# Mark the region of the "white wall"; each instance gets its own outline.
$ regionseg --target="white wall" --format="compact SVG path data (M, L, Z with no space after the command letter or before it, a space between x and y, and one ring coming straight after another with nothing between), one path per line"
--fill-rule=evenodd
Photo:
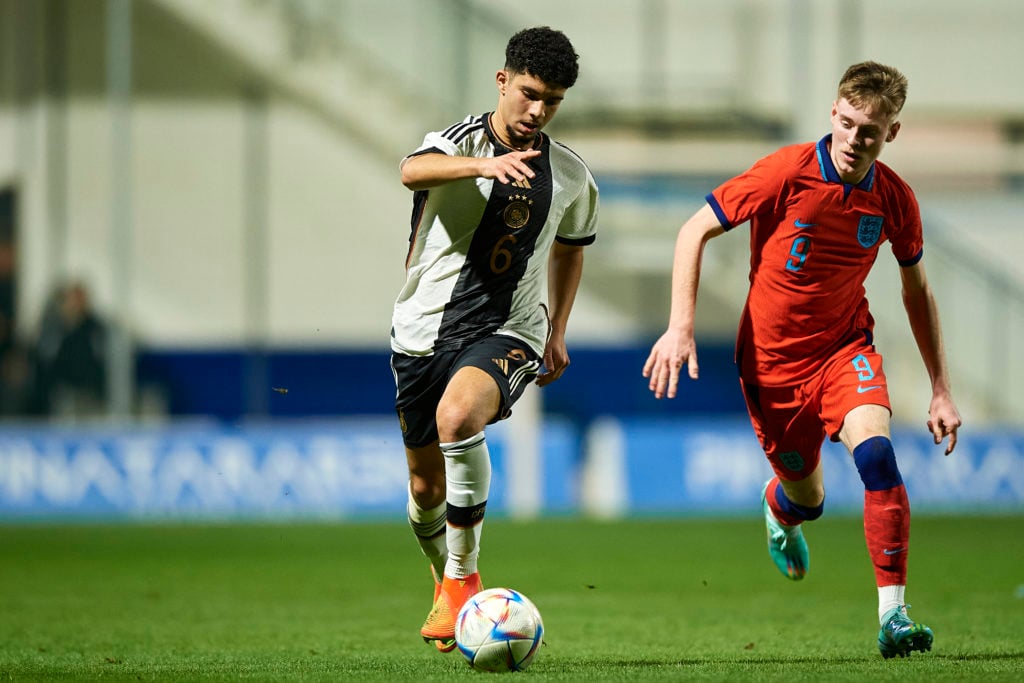
M497 6L488 0L473 0L474 4L502 13L511 27L548 24L567 32L581 56L580 90L613 93L616 87L635 94L645 78L654 78L659 71L673 94L692 100L702 98L700 84L743 88L752 103L787 115L793 108L792 97L811 88L832 95L843 68L854 61L869 59L895 64L909 76L912 96L907 111L961 113L994 112L1018 116L1024 107L1024 82L1019 73L1024 60L1024 4L1014 0L979 0L969 3L944 0L705 0L701 1L645 0L624 3L619 0L522 0L512 5ZM645 12L660 18L661 35L642 30ZM664 64L652 63L648 56L659 49L654 42L663 43ZM799 76L811 80L811 84L794 83Z
M412 193L400 184L398 158L381 161L358 147L339 145L336 135L310 121L310 116L281 103L275 106L271 136L272 198L270 214L272 267L270 274L270 340L277 342L311 345L345 343L386 346L391 324L391 306L403 281L412 207ZM421 143L421 139L404 141L410 152Z
M266 297L265 326L246 317L250 273L247 246L258 227L246 224L247 215L245 193L244 102L238 101L140 102L132 111L133 327L142 339L165 344L211 345L237 344L256 335L271 344L382 344L390 328L390 304L400 287L412 196L398 181L398 160L386 165L355 147L340 144L336 134L285 102L271 99L266 113L270 163L266 201L267 267L263 272ZM68 156L71 179L65 270L88 278L100 302L112 300L109 233L111 190L109 176L110 132L103 102L77 102L70 113Z
M383 156L305 104L280 93L268 95L266 117L269 172L265 205L246 195L247 96L255 77L236 56L220 53L158 10L176 2L136 2L136 96L132 109L132 290L128 321L142 341L164 345L223 345L259 338L271 344L380 346L387 341L391 303L401 281L412 195L399 184L397 166L401 152ZM898 64L911 79L906 118L913 121L1019 119L1024 107L1024 39L1024 2L988 0L973 3L867 0L849 5L833 0L665 2L661 69L647 58L659 49L641 29L639 9L659 4L605 0L523 0L512 7L475 0L505 18L509 26L548 24L567 30L581 55L583 71L564 111L610 104L621 109L657 91L668 106L696 110L731 104L795 118L800 130L820 132L841 66L867 55ZM0 0L0 182L16 183L21 192L21 309L23 327L34 323L55 277L66 272L87 278L102 309L114 302L111 225L111 128L104 88L104 2L89 0L70 3L67 109L37 82L19 99L16 84L40 78L48 44L43 20L29 0ZM427 91L453 89L442 48L451 46L441 1L418 3L410 13L404 0L352 0L344 4L347 31L365 40L365 58L374 62L373 48L407 56L390 62L410 65L400 81ZM469 111L485 111L494 105L493 73L499 66L507 27L471 27L466 93ZM573 329L589 339L637 332L628 311L614 310L584 287ZM663 147L645 164L628 165L629 145L602 155L602 140L566 140L590 161L596 173L679 168ZM687 169L723 170L721 160L737 171L755 159L764 143L704 148L686 153ZM254 206L266 208L267 278L254 289L247 249L259 225L247 224ZM367 91L341 92L353 120L372 120L376 109L359 107ZM421 138L403 131L385 142L394 150L413 150ZM931 168L949 159L926 155L946 146L940 138L917 145ZM424 131L450 123L424 111L414 127ZM66 194L54 193L54 164L66 164ZM265 292L264 309L252 311L253 292ZM895 144L892 158L914 165Z
M247 128L251 112L244 74L204 63L201 55L180 54L167 70L202 74L200 91L169 94L142 82L130 112L131 186L113 188L111 110L102 88L102 3L92 2L88 10L72 5L69 43L94 54L94 64L68 64L71 83L64 97L46 96L46 85L36 82L28 99L15 102L13 69L0 72L0 125L0 182L16 184L20 193L20 323L24 334L31 334L55 279L65 276L81 277L89 284L99 309L114 317L116 245L111 244L112 205L116 201L129 201L132 216L130 309L125 318L141 342L163 345L234 345L257 338L271 344L381 346L388 338L391 303L401 283L413 195L399 183L398 158L382 159L290 101L270 94L264 112L268 164L266 197L247 196ZM255 272L250 262L255 230L253 211L264 211L267 267ZM12 18L34 19L29 29L42 35L45 17L27 14L9 1L0 5L0 23L10 27ZM151 14L136 19L136 44L144 52L151 43ZM1 48L5 64L38 69L9 42ZM263 291L262 309L254 313L250 305L253 288ZM54 188L55 169L65 168L66 189ZM411 151L421 140L409 138L397 142ZM154 77L142 68L135 75L140 82ZM99 92L89 85L99 80Z

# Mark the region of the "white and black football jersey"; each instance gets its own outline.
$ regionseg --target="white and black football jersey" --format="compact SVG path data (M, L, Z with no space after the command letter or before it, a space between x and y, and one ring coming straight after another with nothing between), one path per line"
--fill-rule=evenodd
M511 185L480 177L459 180L414 193L410 241L406 264L406 281L395 303L391 341L393 351L414 356L431 354L436 349L461 347L494 333L518 337L542 355L548 331L546 308L548 256L553 240L576 245L587 245L595 240L599 201L597 184L580 156L541 132L538 143L541 155L528 161L537 175ZM492 133L489 114L471 116L443 131L427 133L421 146L411 156L440 152L451 156L490 157L510 152Z

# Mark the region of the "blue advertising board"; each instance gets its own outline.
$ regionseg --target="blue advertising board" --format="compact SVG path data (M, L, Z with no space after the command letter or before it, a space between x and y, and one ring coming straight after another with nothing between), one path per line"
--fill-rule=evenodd
M647 421L621 423L625 467L629 481L627 511L641 514L722 513L760 509L760 492L772 473L748 421L717 420L657 422ZM1024 510L1024 434L1018 431L995 429L972 432L961 439L954 453L947 457L925 429L896 428L891 434L899 465L915 511L977 510L981 511ZM842 444L826 441L822 449L826 496L826 511L861 511L864 487L850 455Z
M85 519L404 518L407 484L405 457L394 418L372 417L301 423L238 426L173 424L159 427L8 427L0 429L0 518L6 521L33 519ZM632 419L602 418L581 428L571 421L546 419L540 434L538 471L525 485L534 488L537 514L672 515L717 514L758 514L760 490L771 473L745 418ZM1024 432L1010 430L971 431L948 458L924 430L896 429L892 437L915 512L960 510L1024 512ZM825 443L826 511L859 511L864 491L855 467L842 445ZM489 427L488 438L493 467L489 514L516 514L510 458L514 458L513 421Z

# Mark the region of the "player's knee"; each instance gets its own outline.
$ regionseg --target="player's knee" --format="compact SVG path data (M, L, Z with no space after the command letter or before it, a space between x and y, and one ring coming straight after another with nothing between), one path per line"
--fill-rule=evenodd
M867 490L886 490L901 485L903 481L896 460L893 447L890 439L884 436L876 436L867 439L855 447L853 451L853 457L860 476Z
M446 490L445 476L443 470L439 472L432 472L410 473L409 491L410 495L417 506L423 509L431 509L445 500Z
M468 405L455 401L442 401L439 405L436 412L436 420L440 442L456 442L469 438L483 430L485 424L481 424L474 411Z

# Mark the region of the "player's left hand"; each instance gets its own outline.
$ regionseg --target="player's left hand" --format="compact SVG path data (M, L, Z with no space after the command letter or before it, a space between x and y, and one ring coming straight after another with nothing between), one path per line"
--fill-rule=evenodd
M543 361L545 370L540 374L536 380L536 384L542 387L559 379L570 363L564 340L553 338L547 342L545 349Z
M949 437L949 441L945 451L945 455L951 454L955 448L957 441L957 432L962 423L960 415L951 398L945 394L933 396L929 409L929 419L926 424L933 436L935 445L940 444L944 438Z

